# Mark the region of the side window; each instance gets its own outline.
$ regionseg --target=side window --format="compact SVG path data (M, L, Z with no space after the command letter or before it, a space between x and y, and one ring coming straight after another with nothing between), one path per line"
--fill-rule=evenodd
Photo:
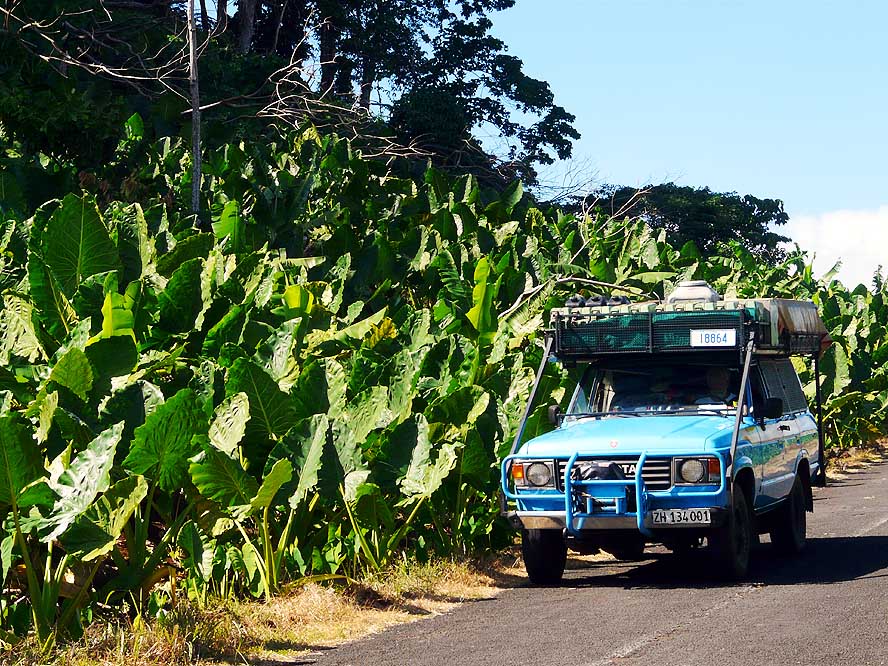
M794 412L804 411L808 409L808 405L797 374L793 365L789 359L783 359L777 362L786 401L789 407L789 411Z
M752 398L752 409L754 414L758 413L762 410L765 394L764 383L762 377L760 366L758 364L752 368L750 375L750 382Z
M579 383L576 388L571 404L568 409L569 414L573 413L574 414L586 413L590 411L587 397L585 389L582 383Z
M783 413L793 413L806 410L807 404L798 377L792 364L789 359L763 359L759 365L762 392L764 397L781 399L783 403Z

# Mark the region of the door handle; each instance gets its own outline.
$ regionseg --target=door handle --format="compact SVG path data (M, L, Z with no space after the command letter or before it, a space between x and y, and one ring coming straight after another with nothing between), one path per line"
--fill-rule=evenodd
M779 430L784 431L790 431L791 429L791 427L787 425L780 425L778 428Z

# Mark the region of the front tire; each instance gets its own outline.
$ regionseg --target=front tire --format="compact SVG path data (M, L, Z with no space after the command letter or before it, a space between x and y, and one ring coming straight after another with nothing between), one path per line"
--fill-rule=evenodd
M753 532L753 518L749 503L741 486L734 484L732 495L732 503L726 525L713 531L710 537L710 545L721 572L728 580L739 580L745 578L748 572L752 544L754 539Z
M535 585L553 585L561 581L566 564L567 546L563 536L561 530L533 529L522 529L522 554L526 571L531 582Z
M770 532L771 541L776 551L782 554L791 556L801 553L805 546L806 540L806 519L805 490L801 477L797 474L789 495L782 505L776 510Z

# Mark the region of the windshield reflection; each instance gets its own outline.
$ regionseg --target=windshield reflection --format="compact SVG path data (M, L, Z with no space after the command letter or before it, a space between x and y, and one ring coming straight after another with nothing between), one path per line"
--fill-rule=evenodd
M692 365L675 363L654 365L643 367L607 367L589 368L580 382L564 418L570 420L588 416L637 415L665 413L672 414L709 412L724 413L736 407L740 383L740 369L721 365Z

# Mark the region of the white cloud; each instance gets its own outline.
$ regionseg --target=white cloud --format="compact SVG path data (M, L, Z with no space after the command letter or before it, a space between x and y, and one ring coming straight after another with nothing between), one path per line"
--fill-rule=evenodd
M870 286L874 274L879 265L888 269L888 206L882 206L874 210L838 210L815 215L793 215L787 225L775 228L776 232L789 237L810 255L816 255L814 262L815 274L820 275L831 269L838 260L843 263L837 276L847 287L852 288L861 283Z

